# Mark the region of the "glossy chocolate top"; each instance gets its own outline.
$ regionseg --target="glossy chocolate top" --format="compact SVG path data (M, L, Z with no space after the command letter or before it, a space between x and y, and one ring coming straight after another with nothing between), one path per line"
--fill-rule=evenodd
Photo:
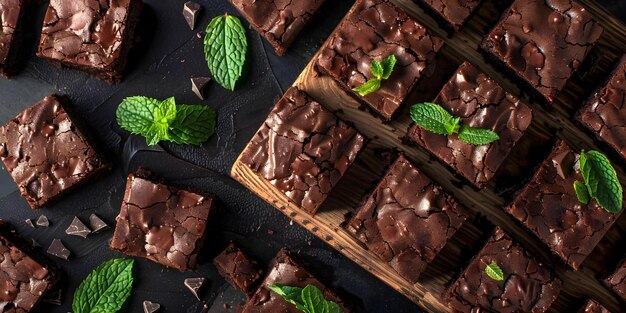
M578 119L601 139L613 147L613 148L626 159L626 54L621 59L616 68L605 85L595 92L586 105L578 114Z
M472 127L492 130L500 136L499 140L487 145L471 145L460 140L457 135L444 136L430 132L416 125L412 126L409 131L409 137L414 141L431 152L478 187L484 186L494 175L531 123L533 111L516 97L506 92L498 83L466 61L459 68L449 81L445 85L433 102L439 104L454 116L461 118L462 124Z
M194 270L196 266L199 251L203 244L207 220L214 203L213 197L200 195L192 192L175 188L164 184L158 183L130 174L127 181L126 190L120 212L116 219L117 223L110 247L131 256L144 257L160 264L183 271Z
M523 312L541 313L546 311L555 300L560 292L561 282L552 272L549 268L536 260L518 244L514 242L501 228L497 227L482 249L451 287L448 292L447 297L450 307L456 312L500 312L504 313ZM498 281L491 278L486 274L485 267L494 262L503 270L504 280Z
M262 271L258 267L257 263L251 260L236 246L231 242L226 249L219 254L213 261L221 276L225 279L232 285L237 288L250 295L254 292L253 285L260 279Z
M402 276L414 284L428 263L432 261L456 231L463 223L467 217L465 210L449 195L422 173L401 154L396 161L391 165L382 180L361 206L357 213L348 223L347 230L365 244L368 248L387 262Z
M300 207L311 213L315 213L319 208L329 193L353 162L363 147L365 140L361 134L295 87L291 87L278 102L241 156L240 161L249 167L259 176L268 181Z
M294 305L287 302L279 295L274 292L265 287L271 285L278 283L289 286L303 288L310 284L315 286L323 292L325 299L338 303L342 308L345 313L351 312L344 305L343 301L332 291L325 286L314 277L295 260L289 254L285 249L282 249L273 261L273 265L262 284L257 290L253 296L246 304L243 309L242 313L265 313L269 312L276 313L302 313Z
M529 83L550 102L554 100L558 92L562 89L572 74L584 60L602 33L603 29L583 7L571 0L516 0L504 14L501 20L485 39L483 46L493 56L503 62L520 77Z
M437 53L443 45L443 41L430 33L427 29L408 16L405 12L386 0L359 0L330 38L326 45L322 47L316 65L319 70L333 77L343 88L351 90L361 85L371 78L370 64L374 60L380 61L392 54L397 57L397 63L389 79L383 81L380 89L363 97L353 94L367 104L385 120L391 119L420 78L424 75L429 75L434 69L434 60Z
M603 209L593 199L586 205L578 201L573 185L576 180L583 181L578 162L579 156L566 143L559 141L552 152L535 173L531 180L517 196L512 205L505 209L539 237L544 243L550 247L551 251L561 258L573 268L577 269L594 248L615 221L619 215L610 213Z
M609 276L606 280L607 285L613 290L621 297L626 300L626 259L615 271L614 273Z
M4 66L7 60L11 46L13 43L13 38L15 30L16 29L22 8L22 0L0 0L0 24L1 28L0 33L0 66Z
M481 0L420 0L424 2L444 19L457 31L462 26L479 4Z
M92 147L62 106L66 99L52 94L24 111L0 129L0 158L18 186L21 193L26 199L32 208L38 208L66 191L105 169L109 166Z
M611 313L610 311L605 308L600 304L596 301L592 299L590 299L586 302L585 306L577 313Z

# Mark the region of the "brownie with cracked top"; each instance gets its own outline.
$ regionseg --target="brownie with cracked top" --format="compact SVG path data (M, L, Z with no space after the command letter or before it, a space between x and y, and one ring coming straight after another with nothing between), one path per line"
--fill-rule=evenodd
M481 2L481 0L415 0L413 1L425 8L428 11L432 12L434 16L440 20L445 22L446 27L451 28L458 31L459 30Z
M539 262L518 244L511 239L501 228L497 227L494 232L482 248L448 290L446 296L450 308L455 312L500 312L504 313L523 312L531 312L538 313L545 312L556 299L561 289L561 282L546 265ZM486 274L485 267L495 262L501 268L504 275L504 280L500 281L493 279Z
M293 304L289 303L279 295L267 288L267 286L278 284L282 284L287 286L303 288L309 285L315 286L321 290L325 299L337 303L342 308L344 313L351 312L342 299L317 279L298 262L290 254L286 249L281 249L273 261L273 264L265 279L262 284L243 308L242 313L259 313L263 312L282 313L302 313Z
M60 276L58 270L41 261L44 259L37 259L29 255L29 252L22 249L25 245L20 242L21 240L13 229L7 222L0 220L0 262L2 265L0 268L0 312L28 313L32 311L42 299L44 295L54 287Z
M577 312L580 313L611 313L610 311L605 308L600 304L596 301L592 299L589 299L586 303L584 307L583 307Z
M461 118L462 124L472 127L493 130L501 138L487 145L472 145L459 139L457 135L440 135L426 130L415 124L411 126L408 132L408 137L429 151L471 182L478 187L483 187L495 174L529 126L532 119L532 110L518 98L505 91L498 83L466 61L458 69L451 79L447 82L433 101L440 105L454 116Z
M351 218L346 227L349 233L356 237L383 260L388 263L403 277L412 283L416 283L421 273L443 248L447 242L462 225L468 216L465 209L452 197L415 167L404 155L401 154L389 168L385 175L373 191L364 201L356 214Z
M17 185L22 195L33 209L39 208L56 199L73 188L109 169L110 165L92 146L77 125L80 121L68 114L67 98L56 95L50 95L18 115L0 129L0 158Z
M410 17L403 11L387 0L359 0L344 19L320 51L316 63L316 68L321 72L332 77L343 88L369 107L383 119L388 121L397 113L411 91L421 78L434 72L435 56L443 45L443 41ZM398 59L390 78L382 82L380 89L363 97L351 90L360 86L372 77L370 67L372 60L381 61L393 54Z
M299 0L229 0L250 23L252 27L262 35L274 48L277 54L282 56L294 41L302 30L308 23L318 10L325 0L309 0L305 1Z
M625 259L615 271L614 273L607 277L605 281L607 285L621 297L626 300L626 261Z
M110 246L113 250L122 252L130 256L143 257L171 268L183 271L195 270L199 251L203 245L207 221L215 201L213 196L199 194L160 183L147 179L148 173L141 170L134 174L129 174L125 193L120 212L116 219L117 224Z
M54 64L61 65L81 70L110 83L118 83L121 79L123 70L127 62L128 53L134 41L134 31L143 4L142 0L75 0L71 1L57 0L51 0L44 19L43 27L37 55L48 60Z
M241 155L240 162L248 167L262 179L266 180L298 206L312 214L318 210L330 192L354 161L365 144L365 138L355 129L340 119L306 94L295 87L291 87L283 95Z
M506 211L521 222L524 226L530 230L549 247L551 251L574 269L578 269L581 264L603 237L616 220L619 215L610 213L599 206L595 200L591 199L587 205L578 201L573 185L575 181L583 181L578 163L579 157L566 143L559 141L551 153L534 174L530 181L519 193Z
M484 40L482 46L488 57L507 71L514 73L520 80L530 85L550 102L554 101L559 91L563 89L568 80L585 59L603 32L602 26L594 20L592 15L576 2L571 0L516 0L503 14L499 23L495 26Z
M19 47L18 46L21 38L18 38L18 27L22 26L24 15L30 0L0 0L0 23L1 27L0 32L0 75L9 78L15 74L15 62L17 61L19 54Z
M611 75L605 85L593 94L582 109L578 113L577 118L582 124L590 130L601 140L608 144L619 153L622 157L626 158L626 55L624 55Z
M255 291L254 287L261 276L262 271L258 268L258 264L254 261L250 260L246 254L232 242L230 242L226 249L214 258L213 262L220 275L233 286L243 291L250 297Z

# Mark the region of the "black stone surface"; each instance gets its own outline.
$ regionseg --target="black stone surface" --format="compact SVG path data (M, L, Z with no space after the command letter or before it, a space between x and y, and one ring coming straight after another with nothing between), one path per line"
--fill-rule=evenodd
M66 94L114 161L116 168L101 178L77 189L44 210L36 212L29 208L6 171L0 171L0 217L11 222L27 240L34 239L46 249L54 238L60 238L72 253L70 261L52 259L65 271L61 306L43 303L35 312L62 313L70 311L72 298L80 282L99 264L111 258L124 256L106 247L114 230L108 229L85 239L64 234L75 215L87 222L94 211L109 225L114 225L123 196L126 174L141 166L151 170L171 183L216 195L220 199L208 225L207 243L197 272L183 273L163 267L150 261L136 259L136 286L123 312L142 312L144 300L160 303L164 312L212 313L235 312L246 296L232 287L219 276L211 261L232 239L252 257L266 265L281 247L289 247L318 278L357 304L356 312L382 312L407 313L421 312L417 306L299 226L290 224L289 219L230 178L228 174L232 163L252 136L282 93L295 79L352 4L352 0L327 1L317 16L284 57L278 57L270 46L255 32L248 28L247 34L251 50L251 66L246 78L235 92L228 91L215 84L208 84L205 101L200 101L192 91L189 77L210 75L203 57L202 43L195 33L205 29L211 17L228 12L237 15L236 10L225 0L197 0L204 8L195 30L191 31L181 13L185 0L144 0L145 4L138 31L140 40L132 51L127 72L121 84L112 86L74 70L58 69L34 55L46 5L40 5L34 20L39 21L28 28L28 63L12 81L0 79L0 124L4 124L18 113L51 93ZM209 105L218 111L218 123L215 135L201 147L181 146L167 143L149 149L141 137L129 137L114 121L115 108L125 96L144 95L161 99L173 96L181 103ZM199 303L184 286L183 280L190 277L207 277L203 301ZM52 221L49 228L31 228L23 220L36 218L43 213ZM617 12L625 19L624 0L604 0L611 12ZM202 309L205 302L210 309Z

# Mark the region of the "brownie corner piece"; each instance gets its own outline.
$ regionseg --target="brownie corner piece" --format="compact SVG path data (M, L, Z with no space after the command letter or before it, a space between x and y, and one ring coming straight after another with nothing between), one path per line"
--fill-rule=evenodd
M573 186L575 181L584 181L578 165L579 154L575 152L563 141L558 141L550 154L538 168L531 179L518 194L510 205L505 210L519 221L549 247L551 251L574 269L578 268L599 242L617 219L621 212L616 214L610 213L599 206L595 200L590 200L588 204L579 203Z
M623 299L626 300L626 258L624 258L617 269L609 276L605 280L606 285L611 289Z
M505 91L497 82L468 62L464 62L446 83L433 101L440 105L454 116L460 118L463 124L476 128L488 129L498 134L500 139L486 145L473 145L460 140L458 135L441 135L428 131L413 123L408 132L407 137L430 152L477 187L482 188L491 180L509 155L530 125L533 117L532 109L515 96Z
M621 58L616 67L604 85L599 88L588 100L576 117L579 122L592 132L598 138L610 146L626 160L626 53Z
M143 4L143 0L100 1L93 0L51 0L45 15L37 56L47 59L52 63L80 70L107 82L112 84L120 82L127 60L129 51L134 42L134 32Z
M213 262L221 276L233 286L241 290L250 298L254 292L254 288L261 277L262 270L259 269L257 262L250 259L248 257L243 251L232 242L219 255L214 258Z
M250 23L252 27L264 37L273 47L278 55L282 56L295 40L302 30L316 13L325 0L309 0L305 1L283 0L229 0Z
M434 183L413 165L404 155L400 154L370 195L363 202L355 215L351 218L346 226L348 232L365 244L369 250L376 254L399 274L412 283L416 283L421 273L443 248L447 242L462 225L468 216L466 210L451 196Z
M539 262L518 244L511 239L501 228L497 227L480 251L471 261L454 283L450 286L446 293L445 298L454 312L482 312L483 310L491 312L532 312L539 313L546 312L557 297L561 288L561 282L547 266ZM485 271L486 266L495 263L501 268L504 275L504 280L500 281L490 278Z
M11 78L16 72L17 63L21 63L20 59L21 57L19 52L22 40L22 31L26 11L31 8L29 6L31 0L3 0L0 4L0 15L2 18L2 27L0 30L0 75L6 78Z
M445 27L450 30L458 31L472 14L482 0L465 0L461 1L457 0L415 0L413 1L425 8L427 11L431 12L438 21L443 23Z
M100 153L93 146L77 124L81 124L80 120L70 114L67 98L57 95L49 95L31 107L26 109L5 125L0 128L0 157L5 167L19 188L21 194L33 209L39 208L61 196L73 188L109 169L110 165Z
M387 0L359 0L353 7L322 48L321 48L315 64L318 71L333 78L341 87L362 103L366 104L376 115L386 121L391 120L400 110L410 92L423 76L431 74L434 69L436 56L444 42L393 4ZM378 90L362 97L352 90L372 78L370 67L372 61L381 61L391 55L395 55L397 62L389 79L383 80Z
M589 12L573 0L515 0L511 6L504 12L499 22L484 39L481 46L488 57L507 72L511 72L525 85L530 85L550 103L554 101L558 92L562 90L571 76L583 62L603 32L602 26L597 22Z
M589 299L585 304L578 312L579 313L611 313L611 312L595 300L593 299Z
M110 248L134 257L143 257L165 266L183 271L195 270L199 252L203 245L206 231L206 226L209 215L214 205L214 197L209 195L201 195L194 192L173 187L153 180L141 172L128 175L125 193L119 214L116 219L116 227L110 244Z
M340 119L333 113L295 87L291 87L284 94L242 153L239 160L242 164L250 168L259 178L267 181L299 207L311 214L315 214L331 191L355 160L365 144L365 139L356 129Z

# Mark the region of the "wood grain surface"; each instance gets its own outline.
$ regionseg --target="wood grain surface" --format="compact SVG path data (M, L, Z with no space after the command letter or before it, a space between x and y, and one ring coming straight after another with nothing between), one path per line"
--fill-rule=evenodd
M482 39L512 1L485 1L460 31L450 35L432 18L410 0L391 0L443 39L446 44L440 53L435 73L430 77L423 78L410 96L408 103L432 100L441 87L462 62L468 61L500 83L508 91L522 98L533 110L534 115L532 125L493 180L482 190L477 189L420 147L408 144L404 138L410 123L407 104L399 117L386 125L361 108L360 104L329 77L319 74L314 67L317 54L294 83L327 108L337 112L340 117L350 122L370 140L364 151L330 195L320 212L312 216L291 202L268 182L258 177L237 159L231 171L232 177L355 262L430 312L450 312L440 298L447 286L464 267L474 253L478 251L484 239L491 231L492 225L500 225L514 238L540 259L549 264L564 282L561 294L550 310L554 312L576 312L588 297L593 297L614 312L626 311L626 305L602 283L602 279L609 273L626 251L623 235L626 231L626 215L622 215L578 271L574 271L550 253L547 247L503 210L548 152L556 139L561 138L575 149L597 149L606 152L616 166L622 184L626 185L625 162L605 145L594 140L594 135L579 126L572 118L588 96L598 87L612 70L620 56L626 52L626 27L591 0L578 1L591 12L606 30L583 66L584 75L575 74L553 104L547 105L519 87L485 61L478 47ZM341 227L347 218L357 207L360 201L383 175L386 163L381 153L390 148L402 150L421 170L451 193L473 213L473 217L460 229L413 286Z

